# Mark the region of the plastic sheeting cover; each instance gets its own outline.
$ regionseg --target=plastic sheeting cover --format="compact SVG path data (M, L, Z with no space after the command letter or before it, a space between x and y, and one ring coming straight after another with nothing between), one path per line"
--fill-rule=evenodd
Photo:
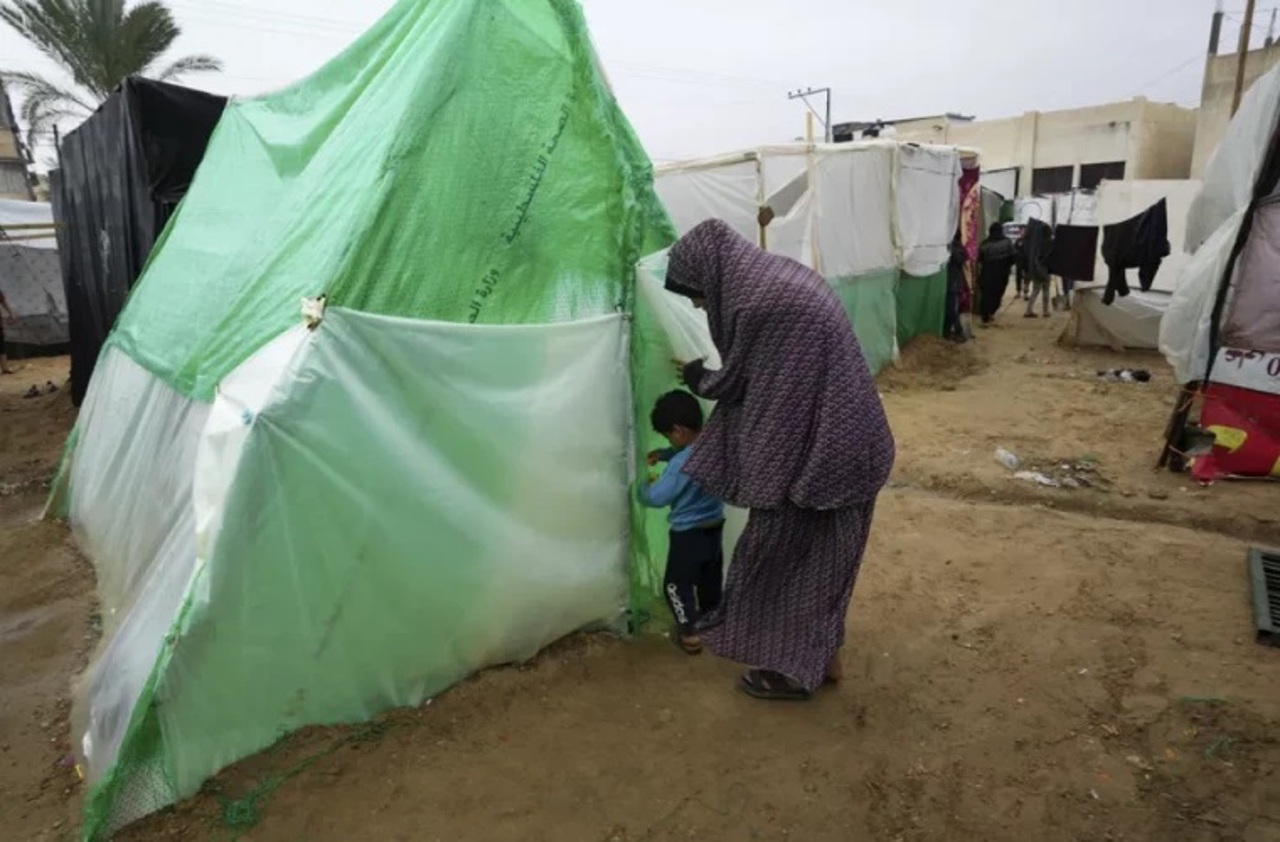
M43 346L63 344L68 341L68 318L65 295L58 254L54 249L28 247L24 244L9 244L0 240L0 289L14 313L17 323L5 326L4 333L8 342Z
M1179 384L1186 384L1203 379L1210 361L1210 338L1213 312L1218 291L1226 275L1231 253L1248 210L1242 209L1219 228L1193 255L1184 272L1160 326L1160 350L1174 369Z
M1252 85L1242 100L1241 105L1205 169L1202 190L1193 202L1188 215L1186 233L1186 247L1193 252L1234 215L1249 205L1280 118L1280 67L1276 67Z
M895 191L897 243L902 253L901 267L907 274L920 277L933 274L948 261L950 244L957 229L959 214L959 198L957 185L961 171L960 154L952 148L903 145L898 148L898 167Z
M228 105L189 193L123 315L115 338L132 356L183 393L209 399L219 381L258 348L296 322L299 298L325 293L330 305L407 318L488 324L570 321L616 311L627 302L638 258L670 244L671 228L652 190L652 167L597 70L581 11L574 0L403 0L348 50L310 78L280 93Z
M280 732L313 723L363 720L388 707L416 704L481 667L531 657L542 646L580 627L620 622L626 599L628 381L621 316L553 326L489 328L403 320L332 310L297 364L291 387L255 419L213 554L196 587L198 603L181 630L169 672L158 687L163 732L174 734L169 757L180 796L190 793L217 768L271 743Z
M114 764L137 706L185 595L196 561L195 532L191 495L196 450L209 408L173 391L116 349L106 349L81 412L71 465L69 518L79 544L95 563L103 621L103 641L76 686L72 717L75 750L85 762L88 784L98 786ZM122 804L117 820L120 825L146 814L153 806Z
M362 721L387 708L417 704L482 667L529 657L548 643L580 627L621 624L626 606L628 541L628 369L622 316L555 325L493 327L412 321L333 309L294 357L265 407L245 420L250 427L207 562L188 584L180 575L196 554L189 492L169 493L182 546L161 554L147 587L178 584L185 602L160 661L153 656L170 627L156 622L145 639L133 639L130 662L152 656L155 672L130 725L119 763L92 797L90 812L110 827L193 793L210 774L306 724ZM147 375L152 387L172 396L166 415L177 424L193 404ZM183 454L176 475L196 462Z
M655 181L655 187L678 231L686 232L705 220L715 218L723 219L739 234L752 243L759 243L759 163L753 159L720 166L660 171Z
M822 273L829 278L850 277L897 266L893 236L895 212L893 197L894 148L890 146L872 146L848 152L831 152L820 155L816 161L817 209L816 231ZM919 183L914 187L905 167L898 188L900 202L896 209L899 220L916 218L915 210L920 209L920 218L926 218L925 207L945 207L947 197L956 195L955 180L949 184L949 193L936 182ZM908 247L905 254L915 260L916 250ZM903 147L904 154L911 147ZM910 229L910 221L903 224Z
M1160 349L1174 368L1179 382L1184 384L1203 379L1210 365L1213 313L1221 285L1237 279L1226 279L1227 269L1277 128L1280 111L1280 67L1275 68L1251 87L1205 171L1203 187L1188 211L1185 245L1196 250L1185 270L1161 326Z
M1076 287L1072 307L1072 317L1063 335L1064 343L1085 347L1108 347L1117 351L1129 349L1154 350L1158 347L1160 324L1171 300L1170 294L1154 291L1144 292L1136 288L1127 297L1119 297L1110 305L1103 304L1102 300L1105 284Z

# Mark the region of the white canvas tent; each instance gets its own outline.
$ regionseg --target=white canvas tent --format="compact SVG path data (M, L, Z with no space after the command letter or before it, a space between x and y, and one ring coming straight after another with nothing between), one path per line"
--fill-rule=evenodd
M1210 372L1210 361L1231 351L1225 342L1214 342L1212 335L1226 328L1222 318L1236 316L1238 340L1256 333L1254 341L1280 351L1280 301L1270 296L1275 288L1274 278L1243 277L1233 258L1249 227L1258 226L1257 245L1264 245L1273 231L1280 208L1274 201L1276 190L1268 165L1276 140L1277 123L1280 118L1280 68L1254 83L1206 170L1203 186L1193 202L1186 223L1186 243L1195 251L1185 270L1161 329L1160 346L1183 384L1203 380ZM1255 314L1266 319L1257 330L1245 330L1245 314L1237 305L1245 289L1251 302L1254 290L1262 296Z
M1179 468L1188 450L1184 435L1195 394L1202 398L1198 426L1214 435L1215 445L1207 455L1194 459L1193 474L1204 483L1225 476L1280 477L1280 92L1279 67L1253 84L1207 168L1202 189L1194 200L1187 218L1186 240L1195 250L1173 295L1160 332L1160 347L1185 389L1168 430L1164 460Z
M1102 303L1109 271L1101 254L1101 231L1094 283L1077 286L1073 299L1073 316L1063 336L1064 342L1075 345L1108 347L1118 350L1131 349L1154 350L1158 347L1160 323L1171 301L1171 295L1191 258L1185 249L1187 213L1201 184L1194 180L1135 180L1131 181L1104 181L1096 194L1096 216L1093 224L1104 226L1126 221L1165 198L1168 207L1170 254L1162 263L1150 291L1142 291L1135 286L1129 296L1118 298L1110 306Z
M0 200L0 288L14 313L18 323L5 328L7 342L41 346L59 345L68 342L68 316L56 242L53 233L53 219L50 204L12 200Z
M822 273L832 283L845 304L873 370L895 358L899 342L916 334L940 331L948 247L958 223L960 211L959 182L964 159L976 160L976 153L960 149L880 140L844 144L775 146L661 167L655 185L680 234L708 218L722 218L743 236L774 253L784 254Z

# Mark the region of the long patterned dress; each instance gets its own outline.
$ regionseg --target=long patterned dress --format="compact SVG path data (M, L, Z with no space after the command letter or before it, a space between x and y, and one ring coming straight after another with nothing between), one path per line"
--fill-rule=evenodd
M710 371L697 361L686 368L686 380L695 393L718 402L685 471L708 492L750 511L748 525L736 548L721 607L704 619L702 639L717 655L788 676L809 690L821 685L828 663L844 641L845 619L872 522L876 497L889 478L896 450L880 398L843 306L821 275L793 261L761 251L717 219L698 225L671 249L666 286L673 291L704 299L713 340L721 354L723 367Z

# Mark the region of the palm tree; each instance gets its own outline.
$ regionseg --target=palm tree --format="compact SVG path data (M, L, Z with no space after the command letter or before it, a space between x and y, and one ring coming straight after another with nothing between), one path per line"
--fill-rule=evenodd
M87 116L128 76L141 75L166 81L187 73L219 71L222 63L209 55L186 56L157 69L162 56L182 32L169 9L157 0L143 2L126 9L124 0L0 0L0 18L40 51L58 63L75 83L67 87L36 73L0 71L0 78L23 95L21 115L31 135L47 133L62 119Z

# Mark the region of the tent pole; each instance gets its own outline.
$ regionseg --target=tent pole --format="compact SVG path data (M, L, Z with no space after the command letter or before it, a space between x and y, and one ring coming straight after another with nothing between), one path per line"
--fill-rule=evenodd
M1234 117L1240 105L1243 93L1245 73L1256 4L1256 0L1248 0L1246 7L1243 26L1240 34L1236 75L1231 114Z

